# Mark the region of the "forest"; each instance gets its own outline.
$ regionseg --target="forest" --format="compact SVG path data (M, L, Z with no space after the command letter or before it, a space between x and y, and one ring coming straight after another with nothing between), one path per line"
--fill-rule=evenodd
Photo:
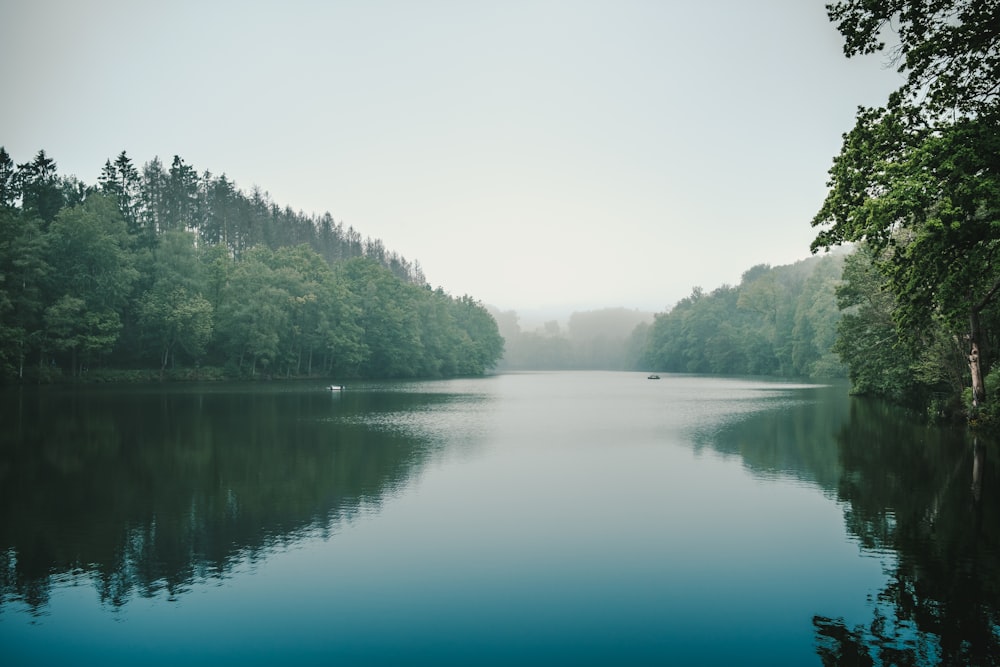
M505 355L498 367L502 370L571 370L576 369L656 371L669 372L828 378L846 376L847 370L834 348L842 316L837 297L846 251L822 257L813 257L788 266L756 265L745 272L738 286L723 285L708 293L700 287L662 314L619 308L572 312L565 324L553 319L533 329L523 329L516 311L491 311L505 340Z
M655 371L827 378L845 376L845 370L834 350L841 315L837 301L837 289L840 285L844 253L811 258L786 266L758 265L747 270L737 286L724 285L708 293L698 287L666 313L657 314L652 324L636 327L629 348L640 352L634 363L635 368Z
M854 127L844 134L842 147L829 172L828 193L811 223L819 230L811 246L813 252L847 249L785 267L756 266L745 273L738 287L723 286L707 294L698 288L651 324L638 326L630 348L643 350L636 367L667 371L825 377L847 373L854 394L873 396L910 406L934 419L965 418L973 426L1000 428L1000 368L995 364L1000 338L1000 84L1000 4L961 0L904 3L846 0L827 5L828 14L844 38L844 54L850 58L882 52L906 79L881 108L858 107Z
M503 343L494 320L482 304L468 295L457 298L427 285L420 267L329 216L308 216L277 205L257 188L247 195L223 175L199 174L176 155L168 169L156 157L139 169L124 151L104 164L97 186L58 174L56 162L42 150L30 161L17 165L0 146L0 382L48 382L60 380L313 377L364 378L442 377L483 374L503 355Z
M925 405L931 414L965 413L972 424L998 423L1000 379L994 369L1000 324L1000 67L1000 3L975 0L950 0L897 3L885 0L844 0L827 5L828 16L843 37L843 52L848 58L879 54L902 75L900 88L890 93L883 107L858 107L853 128L844 133L841 149L829 171L828 194L811 222L818 231L811 248L815 252L847 243L859 248L845 268L845 285L840 294L845 314L838 345L857 391Z
M995 366L1000 332L1000 4L965 0L895 3L884 0L841 0L826 7L848 58L881 53L906 79L881 107L860 107L829 170L828 191L814 218L813 253L848 248L783 267L753 266L738 284L706 292L698 287L667 312L654 316L614 310L575 313L565 332L555 321L533 331L521 331L516 313L492 313L470 296L455 298L426 284L420 267L327 215L310 217L276 205L258 188L246 194L224 176L198 173L176 155L168 168L155 158L138 170L125 152L106 162L96 186L58 175L55 162L43 152L19 165L0 147L0 380L20 382L97 376L107 369L152 371L160 377L225 376L439 377L482 373L501 362L503 368L623 368L655 371L825 377L847 374L855 392L914 406L932 417L966 416L972 424L1000 424L1000 367Z

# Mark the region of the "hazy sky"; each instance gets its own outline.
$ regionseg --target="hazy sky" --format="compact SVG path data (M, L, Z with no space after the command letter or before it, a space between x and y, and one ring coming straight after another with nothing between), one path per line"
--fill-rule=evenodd
M506 309L626 307L662 311L699 285L707 290L738 282L743 271L758 263L786 264L805 257L815 232L808 224L823 200L829 166L859 104L881 104L900 80L882 56L847 60L821 0L312 1L183 2L0 0L1 83L0 141L18 164L44 148L62 173L95 185L103 162L125 149L138 167L157 155L167 165L176 153L199 172L224 173L246 192L258 184L279 205L332 216L421 265L431 285Z

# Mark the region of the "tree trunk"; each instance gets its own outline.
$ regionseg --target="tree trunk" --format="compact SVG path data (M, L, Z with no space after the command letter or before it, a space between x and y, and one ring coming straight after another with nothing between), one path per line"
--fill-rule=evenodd
M981 356L980 342L983 338L978 310L974 310L970 316L970 352L968 358L972 386L973 402L973 409L977 408L986 401L986 392L982 372L983 360Z

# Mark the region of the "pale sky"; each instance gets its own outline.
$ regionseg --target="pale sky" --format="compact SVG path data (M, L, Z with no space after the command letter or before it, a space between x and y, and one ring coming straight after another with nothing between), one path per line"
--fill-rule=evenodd
M457 296L466 294L503 310L629 308L662 312L699 285L707 290L738 282L743 271L761 262L781 266L806 257L815 231L809 223L824 198L828 170L859 105L880 105L901 80L881 55L849 60L820 0L603 0L273 1L0 0L1 143L19 164L45 149L62 173L95 185L104 161L125 150L139 167L157 155L167 165L176 153L199 172L224 173L247 193L257 184L280 206L331 216L421 265L431 285Z

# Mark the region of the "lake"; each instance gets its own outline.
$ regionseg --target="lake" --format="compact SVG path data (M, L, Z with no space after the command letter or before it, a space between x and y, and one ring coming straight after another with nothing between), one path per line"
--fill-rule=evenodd
M513 373L448 381L358 383L333 393L317 382L4 390L0 397L0 656L2 665L210 665L677 665L997 664L1000 646L1000 453L993 442L974 441L961 429L937 429L887 405L848 397L846 386L745 379L605 372Z

